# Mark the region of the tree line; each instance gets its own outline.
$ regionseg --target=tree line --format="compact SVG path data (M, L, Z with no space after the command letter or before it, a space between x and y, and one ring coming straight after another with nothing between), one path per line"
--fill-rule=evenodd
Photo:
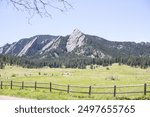
M0 69L4 69L6 65L11 65L9 66L16 65L21 66L25 68L41 68L47 66L51 68L74 68L85 69L87 65L91 65L90 66L91 69L95 68L92 66L96 65L105 66L110 66L114 63L118 63L119 65L123 65L122 64L134 67L139 67L145 69L149 67L150 65L150 58L148 57L137 57L133 56L125 57L119 57L108 59L95 58L81 57L72 57L64 58L46 59L38 60L19 57L9 56L4 55L0 55Z

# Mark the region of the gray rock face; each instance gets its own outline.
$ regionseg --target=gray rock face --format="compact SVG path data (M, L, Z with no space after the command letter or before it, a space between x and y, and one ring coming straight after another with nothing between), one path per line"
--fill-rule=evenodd
M84 45L84 43L86 36L81 32L77 29L75 29L69 37L69 38L66 45L67 51L68 52L70 52L74 50L75 48L80 47Z
M0 54L6 55L10 55L22 57L35 58L52 58L50 57L56 58L64 56L71 54L77 56L82 56L94 58L110 58L118 56L126 56L130 55L139 56L150 56L150 43L146 43L142 42L141 43L129 42L121 42L109 41L100 37L86 34L82 33L80 30L76 29L69 35L65 36L40 35L38 35L30 38L22 39L20 41L12 43L13 44L7 44L2 47L0 47Z

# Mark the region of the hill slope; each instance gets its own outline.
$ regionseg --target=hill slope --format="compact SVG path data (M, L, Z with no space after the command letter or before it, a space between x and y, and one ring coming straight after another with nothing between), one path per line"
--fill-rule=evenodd
M0 54L6 55L10 55L22 57L33 58L59 58L69 56L78 56L94 58L111 58L121 56L127 56L131 55L136 56L150 56L150 43L146 43L142 42L143 43L127 42L120 42L110 41L100 37L86 34L82 33L80 30L76 29L69 35L65 36L41 35L39 35L29 38L21 39L20 41L12 43L13 44L7 44L2 47L0 47Z

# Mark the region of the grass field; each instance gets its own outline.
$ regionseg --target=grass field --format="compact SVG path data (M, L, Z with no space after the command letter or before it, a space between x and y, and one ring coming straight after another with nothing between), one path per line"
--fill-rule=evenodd
M112 66L106 67L99 66L95 69L89 69L89 67L86 68L88 69L76 69L56 68L49 68L33 69L29 69L23 68L16 66L6 66L6 68L2 70L0 70L0 80L5 81L11 81L9 80L18 81L26 81L49 82L68 85L68 84L72 85L89 86L111 86L118 85L116 86L129 85L145 84L144 83L150 84L150 68L146 69L135 68L124 65L119 66L118 64L113 64ZM7 87L3 89L0 89L0 95L9 95L23 97L35 99L148 99L150 98L150 94L147 94L147 96L143 96L143 94L129 94L119 95L115 98L111 95L93 95L90 97L86 94L71 94L73 93L68 94L64 92L61 92L55 91L51 93L49 91L37 89L36 91L33 89L29 89L19 90L19 88L13 88L13 90L12 90L8 87ZM143 90L143 87L139 87L139 90ZM131 90L138 90L138 88L134 88ZM127 91L132 89L122 89ZM149 86L148 88L149 92L150 90Z

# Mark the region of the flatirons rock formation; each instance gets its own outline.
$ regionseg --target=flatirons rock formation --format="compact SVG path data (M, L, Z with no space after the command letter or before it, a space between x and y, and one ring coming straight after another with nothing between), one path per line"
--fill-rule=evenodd
M82 33L80 30L76 29L69 35L65 36L40 35L39 35L29 38L21 39L20 41L12 43L13 44L7 44L2 47L0 47L0 54L6 55L10 55L14 56L32 58L36 58L40 59L45 58L58 58L65 57L70 55L77 56L89 57L94 58L109 58L121 56L127 56L131 55L136 56L150 56L150 43L146 43L142 42L141 43L129 42L120 42L110 41L100 37Z

